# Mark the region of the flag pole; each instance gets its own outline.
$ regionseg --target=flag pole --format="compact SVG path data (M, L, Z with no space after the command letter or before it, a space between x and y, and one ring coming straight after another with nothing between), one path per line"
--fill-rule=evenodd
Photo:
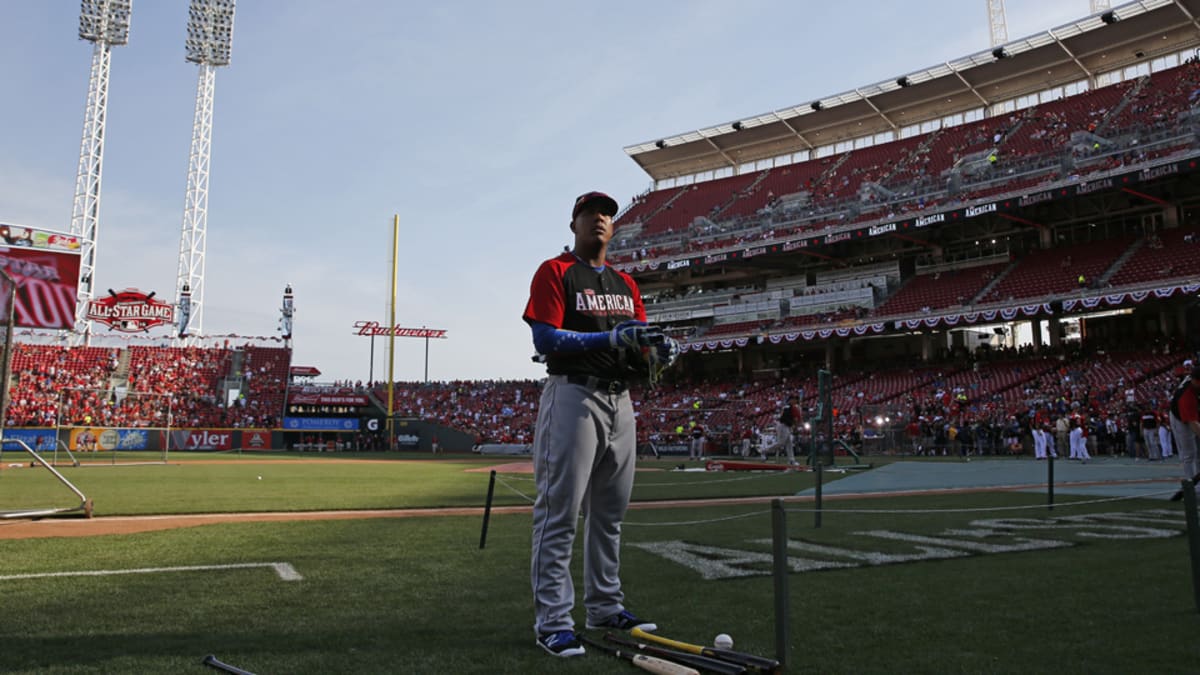
M391 280L391 295L389 323L389 355L388 378L387 417L386 426L389 438L389 446L393 451L397 449L396 437L393 429L394 403L394 388L395 384L394 371L394 359L396 314L398 247L399 215L395 214L393 221L393 236Z

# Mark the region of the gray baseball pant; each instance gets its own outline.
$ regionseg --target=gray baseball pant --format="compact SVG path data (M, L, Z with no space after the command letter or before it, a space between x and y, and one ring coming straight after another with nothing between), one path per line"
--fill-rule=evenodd
M538 492L533 509L531 579L535 605L535 631L538 636L575 627L571 614L576 598L569 567L580 513L584 513L584 603L589 621L598 622L624 609L619 573L621 524L629 502L634 478L636 441L634 411L628 392L613 394L566 382L565 376L549 376L540 399L533 449L534 474Z
M1200 471L1200 456L1198 458L1197 437L1188 424L1181 421L1175 415L1171 413L1170 421L1175 443L1175 448L1179 455L1184 478L1193 479Z
M1142 429L1143 438L1146 448L1148 460L1155 460L1162 459L1161 451L1158 440L1158 433L1157 427L1152 429Z
M776 421L776 429L775 442L761 453L765 456L773 453L777 454L780 449L785 450L789 462L795 461L792 439L793 429L782 422Z

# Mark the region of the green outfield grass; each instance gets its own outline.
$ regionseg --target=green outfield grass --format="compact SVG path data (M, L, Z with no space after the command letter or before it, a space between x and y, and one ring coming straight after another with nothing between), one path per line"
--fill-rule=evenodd
M264 562L289 562L305 579L285 582L267 568L0 581L3 633L0 643L0 673L202 673L205 653L257 673L634 673L632 667L595 654L572 660L551 659L533 645L529 568L530 520L527 514L493 516L486 550L478 549L480 517L464 517L224 524L131 535L0 541L0 575ZM1087 538L1057 527L1021 536L1070 540L1067 548L790 574L793 673L1182 673L1195 671L1195 634L1200 622L1192 597L1186 542L1182 536L1118 540ZM92 491L100 513L156 513L481 504L488 476L461 469L496 462L465 457L428 463L300 464L284 458L267 464L72 469L68 475ZM626 520L623 577L630 607L660 622L663 635L707 644L719 631L733 634L737 648L768 655L774 651L773 584L761 557L739 565L752 576L712 579L647 549L671 541L756 554L770 553L767 504L633 510ZM929 536L971 528L979 518L1033 519L1180 507L1142 499L1071 508L1061 495L1057 509L979 513L877 514L826 512L819 530L802 502L787 513L789 538L822 546L864 549L863 530L886 530ZM733 481L728 474L641 472L635 500L794 492L812 484L806 473ZM1044 495L997 493L829 502L838 509L953 509L1040 505ZM0 495L40 496L31 486L41 472L22 469L0 473ZM870 550L895 554L915 551L909 542L874 540ZM515 505L526 501L501 486L496 501Z
M484 458L468 455L435 461L399 461L420 458L428 460L429 455L376 453L358 456L361 462L321 461L355 459L355 455L339 455L335 458L296 454L196 455L174 453L167 465L109 466L100 458L96 466L58 466L59 471L95 502L95 515L120 515L409 508L483 506L490 474L464 470L508 463L510 458ZM813 478L808 473L753 476L662 471L639 471L634 498L644 500L790 494L812 486ZM78 501L45 470L24 468L0 471L0 511L46 506L65 506ZM495 505L526 505L535 490L531 474L501 474L511 487L499 486L495 493ZM668 469L681 463L649 460L643 467ZM6 460L23 459L16 453L5 453Z

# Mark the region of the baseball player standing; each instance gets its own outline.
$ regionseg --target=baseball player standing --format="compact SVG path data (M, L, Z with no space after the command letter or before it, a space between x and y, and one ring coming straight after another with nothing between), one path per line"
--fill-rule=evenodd
M788 458L788 464L793 465L798 464L794 455L793 433L796 426L800 423L801 417L799 406L800 399L798 395L792 394L788 398L776 423L775 443L761 452L765 456L771 453L778 454L780 449L785 450Z
M689 449L689 459L696 460L703 460L705 441L705 434L703 426L692 421L691 438Z
M618 204L601 192L588 192L575 200L570 227L574 235L574 248L542 263L534 275L523 319L531 326L535 350L546 359L548 375L540 400L533 445L534 474L538 492L533 511L531 570L537 644L552 655L566 657L585 653L575 633L572 613L576 597L569 566L580 512L584 512L584 600L587 628L656 630L657 626L637 617L625 607L619 574L621 524L631 496L635 464L635 419L628 389L630 378L646 374L645 350L657 363L670 365L678 354L678 344L648 324L638 287L630 276L605 264Z
M1180 383L1173 392L1170 405L1170 423L1174 438L1174 443L1179 455L1184 478L1190 479L1194 482L1200 482L1200 454L1197 449L1200 438L1200 366L1192 370L1191 374ZM1182 489L1171 498L1174 500L1183 499Z

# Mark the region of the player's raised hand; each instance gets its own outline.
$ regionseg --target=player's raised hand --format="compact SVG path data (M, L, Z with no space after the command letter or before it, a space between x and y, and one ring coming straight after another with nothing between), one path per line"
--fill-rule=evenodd
M666 338L660 327L649 325L643 321L630 320L621 323L611 330L609 336L610 347L617 349L639 349L662 343Z

